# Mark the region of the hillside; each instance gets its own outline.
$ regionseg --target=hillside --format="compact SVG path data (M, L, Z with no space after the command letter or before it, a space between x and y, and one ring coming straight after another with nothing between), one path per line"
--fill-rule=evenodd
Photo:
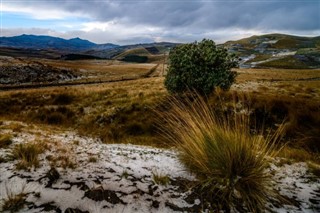
M98 49L96 50L105 49L109 49L119 46L117 45L108 43L106 44L96 44L92 42L78 38L73 38L68 40L56 37L49 36L45 36L27 35L23 34L23 35L11 37L0 37L0 47L20 48L37 49L50 49L68 51L82 51L90 49Z
M166 61L166 56L170 50L180 43L161 42L127 45L121 46L109 43L103 44L96 44L92 42L78 38L74 38L68 40L60 38L48 36L23 35L12 37L0 37L0 55L18 57L28 57L73 60L88 59L113 59L126 62L141 63L153 63L160 64ZM241 68L272 68L301 69L320 68L320 36L316 37L302 37L290 35L278 34L266 34L268 35L254 36L234 41L229 41L218 46L226 48L232 53L238 55L241 60L240 65Z
M159 61L163 61L164 55L168 53L170 49L174 48L179 43L161 42L158 43L156 42L154 43L139 44L120 46L115 48L102 50L97 50L95 49L86 51L85 54L91 55L102 58L122 60L128 62L139 62L158 63Z
M15 57L29 57L38 58L61 59L68 60L91 59L113 59L122 60L128 62L149 62L156 63L163 60L163 55L169 52L169 49L177 45L176 43L162 42L156 43L136 44L120 46L112 43L98 44L78 38L74 38L68 40L56 37L48 36L24 35L9 37L0 37L0 55Z
M231 52L237 54L242 59L241 66L246 68L253 67L264 67L287 68L320 68L320 37L303 37L280 34L267 34L269 35L255 36L234 41L228 41L222 45Z

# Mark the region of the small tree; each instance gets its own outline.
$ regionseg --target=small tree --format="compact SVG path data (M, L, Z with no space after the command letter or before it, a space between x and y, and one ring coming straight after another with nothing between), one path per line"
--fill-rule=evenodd
M213 91L215 87L219 87L227 91L235 80L236 74L231 68L238 66L238 60L232 55L228 53L226 49L217 47L213 40L204 39L200 42L196 42L188 44L184 44L176 47L170 51L169 58L169 66L167 75L165 81L165 86L170 93L176 93L180 94L189 90L194 90L202 95L208 95Z

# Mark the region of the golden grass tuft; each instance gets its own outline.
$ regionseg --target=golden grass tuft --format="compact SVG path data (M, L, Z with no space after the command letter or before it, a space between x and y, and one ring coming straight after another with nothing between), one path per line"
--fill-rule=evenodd
M33 142L33 143L18 144L14 146L15 147L11 150L10 157L12 159L16 159L20 161L16 164L16 169L21 170L27 170L31 167L35 167L35 168L39 167L39 154L43 153L44 149L44 148L41 144Z
M6 148L10 145L12 144L12 136L9 134L4 134L0 135L0 148Z
M283 157L284 158L289 159L295 162L307 162L311 161L315 163L320 163L320 157L318 153L314 153L306 151L306 150L301 148L297 148L286 146L282 148L278 155L279 157Z
M2 199L2 208L0 208L2 211L6 211L11 213L16 212L23 208L26 202L26 196L27 194L23 191L25 190L25 186L22 187L21 192L17 193L13 193L9 188L10 187L6 186L6 197Z
M265 138L259 135L250 135L249 120L246 116L236 114L232 117L219 118L210 109L204 100L197 95L191 98L187 98L183 100L176 98L172 98L170 111L159 113L162 120L160 123L160 129L169 142L175 144L179 151L179 157L181 161L190 172L195 174L199 181L199 184L206 197L212 197L209 201L220 200L224 209L229 210L232 208L241 209L245 205L246 211L257 212L265 208L265 205L269 197L276 197L276 194L272 188L271 183L271 178L267 171L271 157L275 155L275 141L279 134Z
M170 179L168 175L165 175L160 173L156 171L154 172L152 172L152 178L154 183L160 185L166 186L170 183Z

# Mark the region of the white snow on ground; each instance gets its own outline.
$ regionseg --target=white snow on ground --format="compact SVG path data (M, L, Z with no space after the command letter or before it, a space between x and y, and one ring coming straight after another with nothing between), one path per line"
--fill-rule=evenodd
M199 198L189 197L191 190L185 185L196 178L186 172L183 166L179 163L175 150L161 149L142 146L118 144L103 144L99 140L87 137L82 137L71 131L50 130L39 127L31 128L19 122L23 126L17 133L5 128L0 128L0 133L9 133L13 135L13 144L6 148L0 149L0 157L6 157L15 144L37 141L46 141L49 145L47 151L41 155L41 164L39 168L34 168L29 171L15 169L16 160L0 164L0 200L6 198L8 189L13 194L17 194L22 191L27 194L27 205L19 212L64 212L69 209L91 212L159 212L192 211L192 206L202 206ZM298 205L289 204L285 206L280 206L268 204L274 212L317 212L320 208L320 180L307 174L307 166L304 162L278 167L273 165L270 170L275 173L274 178L281 195L294 199ZM51 182L48 172L51 168L49 158L61 156L66 156L76 164L76 168L67 168L55 167L61 177ZM170 181L166 186L154 182L154 174L169 177ZM18 122L4 122L3 126ZM95 157L97 162L90 161L90 157Z

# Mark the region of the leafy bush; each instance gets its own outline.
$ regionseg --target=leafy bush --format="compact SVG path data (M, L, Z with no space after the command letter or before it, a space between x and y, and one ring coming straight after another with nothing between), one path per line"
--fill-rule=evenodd
M230 70L238 65L237 59L232 55L228 54L227 50L223 48L218 48L213 41L205 39L198 43L196 42L178 46L171 51L169 55L169 66L167 75L165 81L165 85L169 92L174 93L182 93L191 89L196 91L201 94L210 94L215 87L220 87L225 90L229 89L233 82L235 81L236 73Z
M257 212L264 209L268 198L276 195L271 185L272 181L267 171L269 163L270 156L274 156L274 141L277 135L266 139L259 135L250 135L249 120L245 115L236 115L232 118L223 119L215 115L209 108L202 98L198 95L193 100L187 99L182 102L176 99L171 100L172 106L171 111L160 113L161 117L160 128L170 143L174 142L179 150L179 156L181 161L190 172L196 175L203 193L203 197L209 198L208 203L219 201L225 210L246 208L245 212Z

